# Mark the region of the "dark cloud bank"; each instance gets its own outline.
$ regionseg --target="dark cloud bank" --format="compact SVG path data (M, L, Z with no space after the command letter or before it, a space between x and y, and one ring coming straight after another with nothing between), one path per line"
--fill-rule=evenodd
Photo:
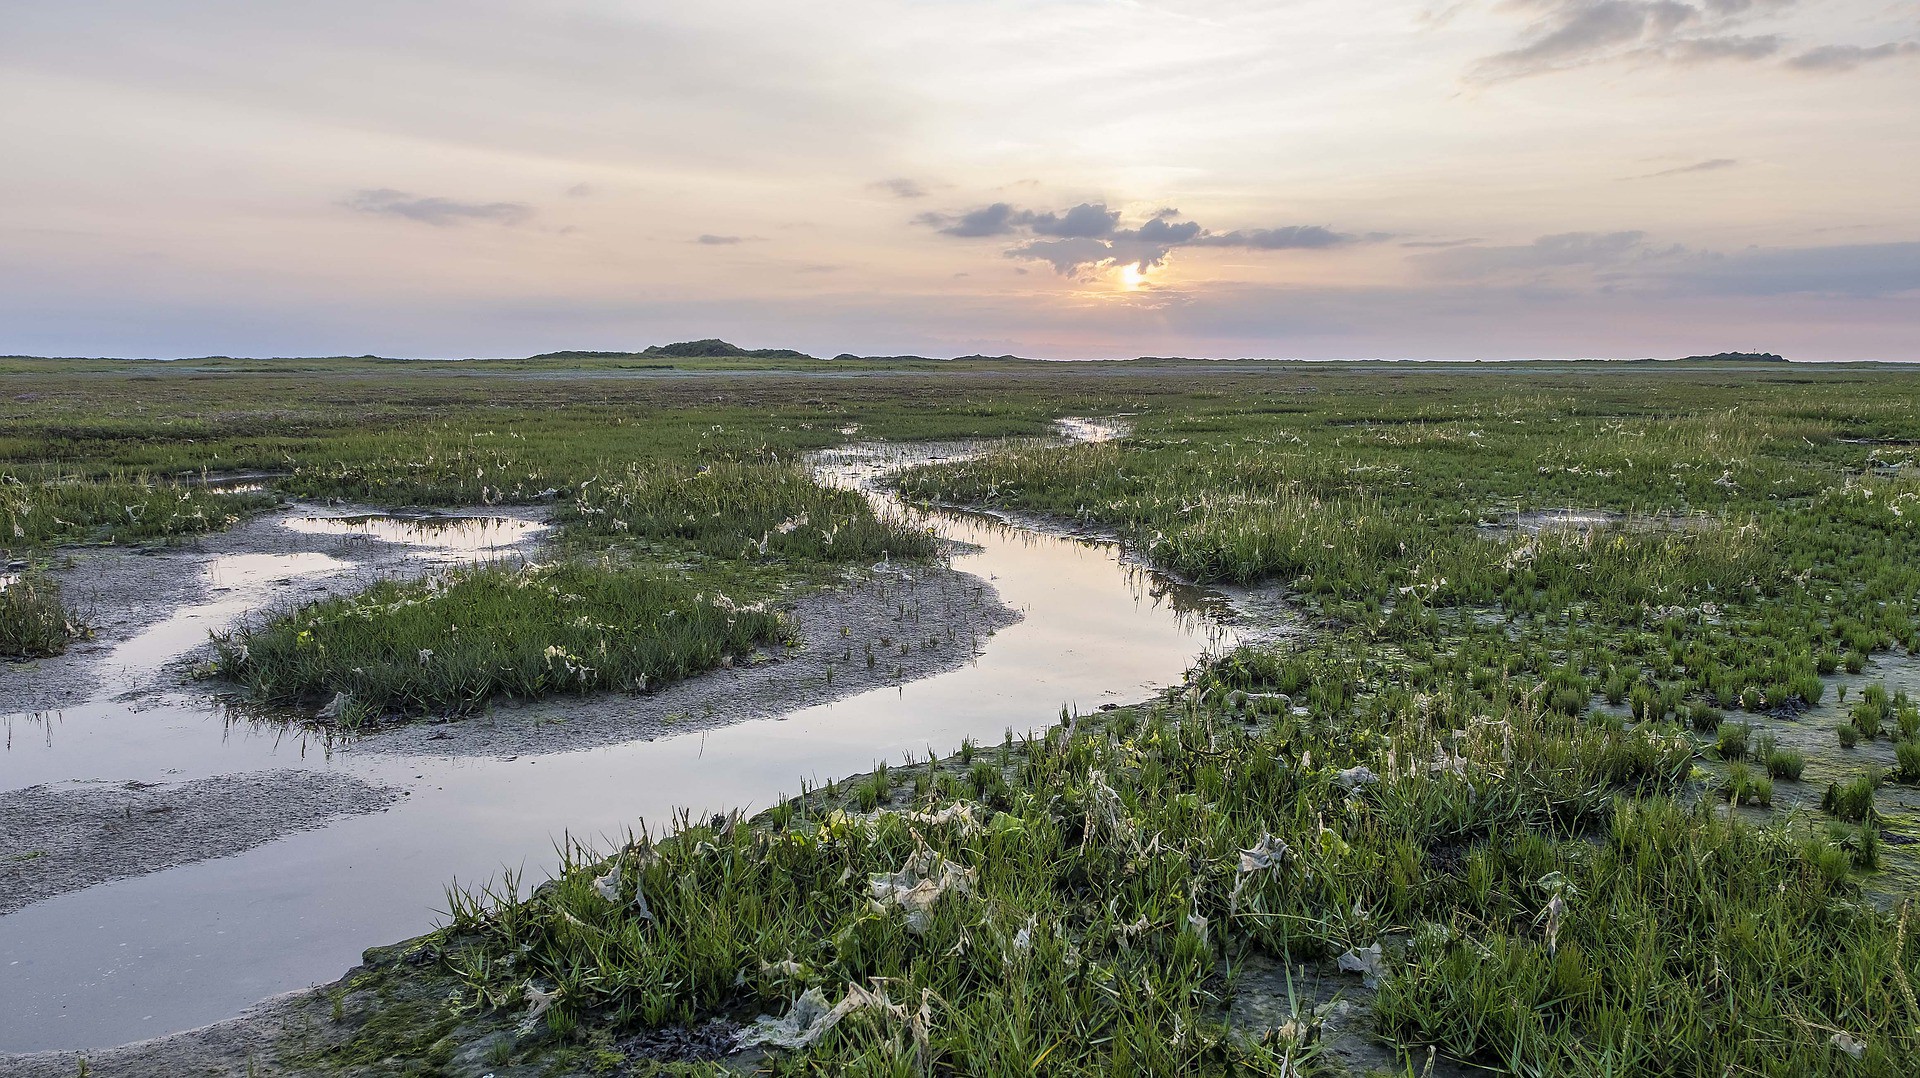
M1759 297L1804 294L1873 298L1920 291L1920 241L1795 248L1756 247L1720 252L1652 242L1643 231L1581 232L1544 236L1527 245L1457 247L1415 256L1415 260L1432 279L1517 284L1568 280L1567 274L1580 274L1610 289Z
M1161 264L1174 247L1216 247L1261 250L1325 249L1383 237L1352 235L1314 224L1215 232L1193 221L1180 221L1178 210L1166 209L1134 227L1121 227L1121 212L1101 203L1083 203L1061 211L1035 211L1000 202L957 214L930 212L915 217L915 222L957 238L1008 237L1015 242L1005 251L1008 257L1048 262L1060 275L1077 275L1103 265L1135 265L1144 270Z

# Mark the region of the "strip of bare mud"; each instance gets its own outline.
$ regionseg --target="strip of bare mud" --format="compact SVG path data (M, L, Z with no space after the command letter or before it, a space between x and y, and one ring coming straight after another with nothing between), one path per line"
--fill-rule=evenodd
M402 795L401 791L376 786L338 772L280 770L220 776L178 784L88 783L37 786L0 793L0 915L56 895L101 883L250 849L296 831L317 827L336 817L379 811Z

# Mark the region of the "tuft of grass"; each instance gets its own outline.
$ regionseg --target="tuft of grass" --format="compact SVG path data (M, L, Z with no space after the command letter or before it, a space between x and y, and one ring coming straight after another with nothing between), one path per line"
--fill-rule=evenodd
M1894 717L1894 708L1884 684L1874 684L1866 687L1860 699L1850 711L1849 721L1862 737L1870 741L1880 737L1886 723Z
M471 710L498 696L529 698L545 694L646 690L707 670L785 635L780 618L759 604L740 604L717 592L702 591L682 578L652 570L568 561L548 566L494 565L463 568L411 582L384 581L353 597L328 599L241 628L218 639L220 672L267 702L313 708L340 700L336 718L347 726L380 714L458 713Z
M1869 773L1842 782L1829 784L1821 803L1823 810L1842 820L1859 823L1869 821L1875 817L1874 793L1879 783L1879 776Z
M1902 783L1920 783L1920 742L1910 741L1902 741L1895 746L1897 765L1896 776Z
M1745 760L1749 754L1749 738L1752 728L1744 723L1727 723L1720 726L1718 730L1715 748L1720 757L1727 760Z
M1805 756L1797 751L1781 748L1775 748L1764 757L1768 774L1774 778L1790 781L1799 781L1805 766Z
M28 573L0 590L0 658L23 659L46 657L63 653L73 640L86 636L89 631L63 604L57 583L43 576Z
M1746 763L1737 761L1729 765L1728 773L1719 790L1721 796L1735 805L1771 805L1773 792L1772 779L1766 774L1757 772Z

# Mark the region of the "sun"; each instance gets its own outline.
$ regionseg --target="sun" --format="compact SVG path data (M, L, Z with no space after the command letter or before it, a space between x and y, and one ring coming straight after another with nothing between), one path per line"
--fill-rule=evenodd
M1120 280L1122 288L1127 291L1138 291L1147 284L1147 276L1136 262L1121 267L1120 273Z

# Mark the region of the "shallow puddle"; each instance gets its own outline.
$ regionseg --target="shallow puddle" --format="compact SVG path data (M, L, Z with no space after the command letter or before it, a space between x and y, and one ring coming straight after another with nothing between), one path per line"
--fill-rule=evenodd
M938 512L923 518L943 535L973 548L954 557L954 567L987 579L1025 619L995 634L975 662L943 674L708 732L546 755L499 759L394 756L326 742L285 726L238 721L203 703L171 698L138 714L105 698L57 717L12 718L0 788L77 778L171 782L212 774L292 767L327 767L412 791L387 812L349 818L242 853L89 888L0 916L0 959L10 1004L0 1011L0 1051L99 1046L156 1036L227 1017L262 997L334 979L368 946L414 936L433 924L448 882L483 883L510 867L539 883L555 862L555 843L616 837L645 820L659 829L683 808L699 816L732 809L758 811L802 787L868 770L878 761L953 751L965 737L987 743L1050 724L1063 706L1087 711L1177 682L1205 648L1227 644L1212 617L1219 597L1140 570L1110 544L1032 532L974 515ZM983 448L958 444L940 447L856 447L822 456L822 470L871 492L880 473L938 452L951 457ZM257 579L234 588L233 612L271 600L272 583Z
M471 516L315 515L293 517L284 522L293 531L313 535L336 535L348 540L378 541L415 547L446 560L466 560L494 556L547 529L544 523L508 517Z

